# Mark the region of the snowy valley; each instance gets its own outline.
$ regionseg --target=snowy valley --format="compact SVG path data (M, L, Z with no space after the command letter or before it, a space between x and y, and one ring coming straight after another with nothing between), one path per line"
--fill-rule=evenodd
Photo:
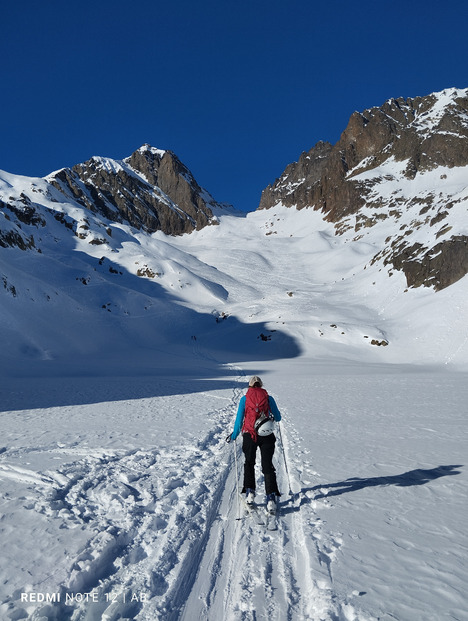
M468 299L465 275L451 275L443 287L434 275L441 244L468 238L468 163L439 163L408 173L409 162L391 153L348 169L342 176L365 188L363 207L332 216L314 203L297 205L291 195L308 175L280 179L268 193L269 207L245 214L214 201L172 157L165 160L170 173L164 190L152 186L142 158L156 159L160 176L164 152L145 146L122 163L96 157L83 178L75 170L38 180L0 172L1 225L0 482L0 531L3 535L0 568L0 618L42 620L209 620L417 621L468 620L466 512L467 508L466 417L468 358ZM269 531L245 514L236 489L243 463L240 442L225 443L250 375L260 375L282 412L275 460L281 492L276 530ZM172 220L180 205L171 196L178 174L188 182L182 191L192 210L181 225L185 233L174 236L140 218L144 205L151 205L152 223ZM436 103L422 112L428 131L440 134L441 111L465 93L453 90L432 96ZM111 170L122 182L134 177L132 222L125 220L128 196L119 203L123 185L106 176L104 190L95 183ZM420 256L430 257L427 279L411 283ZM410 269L397 253L411 246ZM258 470L258 504L263 511L262 479Z

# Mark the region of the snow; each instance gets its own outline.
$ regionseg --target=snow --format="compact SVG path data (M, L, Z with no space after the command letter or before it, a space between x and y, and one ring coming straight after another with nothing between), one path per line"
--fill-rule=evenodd
M434 104L429 110L424 113L417 115L414 122L414 126L416 127L418 132L423 133L433 132L437 127L442 118L453 103L458 98L466 98L468 94L468 89L461 89L451 88L434 94L435 100Z
M165 155L166 151L152 146L148 144L146 144L142 146L137 150L141 153L149 152L161 158Z
M364 172L353 169L353 181L370 184L370 190L366 198L366 206L355 216L348 217L343 223L348 228L347 239L353 240L357 229L360 236L371 238L373 243L384 247L386 238L396 235L395 219L405 238L408 247L414 244L422 244L422 254L435 245L434 237L438 243L449 240L455 235L467 235L468 191L468 167L438 167L429 171L418 172L412 180L403 175L407 161L397 161L391 156L382 164ZM360 220L367 219L374 222L374 226L367 228L359 226ZM439 220L433 218L437 213L444 217Z
M219 225L173 239L158 233L148 236L124 226L99 220L76 204L58 204L47 198L45 182L35 181L42 188L41 203L79 221L86 216L93 234L106 237L106 243L97 247L75 237L45 211L47 225L34 231L41 254L1 248L0 271L17 292L16 298L2 288L0 411L0 524L3 557L0 566L0 615L2 619L108 620L214 620L414 621L467 620L467 512L466 423L468 348L466 277L443 291L407 289L404 276L370 264L384 231L356 240L340 235L316 211L281 207L242 216L219 215ZM244 514L235 490L242 468L241 444L224 442L234 423L237 405L252 374L259 374L282 412L275 461L281 493L276 531L268 531ZM27 178L6 177L6 181L32 197ZM136 278L138 267L150 267L154 277ZM265 503L259 472L257 500L262 511ZM387 340L388 346L371 345L372 340Z

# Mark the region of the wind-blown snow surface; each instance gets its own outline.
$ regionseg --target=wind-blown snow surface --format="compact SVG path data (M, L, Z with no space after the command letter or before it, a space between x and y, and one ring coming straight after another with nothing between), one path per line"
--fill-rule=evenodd
M466 278L437 294L428 289L408 290L399 272L390 277L369 261L377 252L370 239L346 244L316 212L277 209L241 217L220 217L220 225L175 239L158 234L130 239L123 228L114 248L103 246L96 250L122 272L118 290L99 272L99 287L69 286L66 306L45 302L45 279L38 270L33 275L35 301L15 305L27 285L21 275L25 254L18 250L15 283L19 294L5 308L11 325L24 326L23 345L10 362L3 356L0 425L0 520L2 559L0 566L0 617L7 619L154 619L368 621L468 619L466 428L468 338ZM275 460L282 493L276 531L268 531L244 514L238 500L236 480L243 470L240 443L225 443L250 374L260 374L284 415ZM162 275L142 288L130 274L136 260ZM63 302L64 280L57 271L52 285ZM105 294L107 307L93 314L89 300L100 301ZM84 267L93 248L77 247ZM258 502L264 506L261 476L258 472ZM54 320L53 330L42 312L45 307ZM34 348L25 345L34 335Z

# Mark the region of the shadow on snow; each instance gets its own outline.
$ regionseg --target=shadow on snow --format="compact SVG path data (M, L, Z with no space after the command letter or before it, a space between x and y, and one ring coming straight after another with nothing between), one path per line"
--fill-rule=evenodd
M395 475L365 478L352 478L339 482L319 485L301 489L301 505L312 501L353 492L372 487L383 487L388 486L407 487L423 485L427 484L441 477L450 476L461 474L460 468L464 465L443 465L430 469L417 469L401 474ZM309 491L318 491L312 500L303 495ZM285 507L283 512L287 513L299 510L299 507Z
M71 283L66 299L76 298L76 307L22 300L9 300L11 314L15 315L20 328L16 332L0 322L0 337L8 345L0 355L0 412L157 397L238 388L239 369L235 366L252 363L257 374L263 372L257 365L263 361L298 357L301 352L299 344L289 333L264 322L245 323L233 315L224 315L217 307L223 308L222 300L213 300L213 311L207 314L188 307L158 284L122 271L116 287L110 274L92 257L80 255L82 273L98 280L96 287L84 286L76 278L67 280Z

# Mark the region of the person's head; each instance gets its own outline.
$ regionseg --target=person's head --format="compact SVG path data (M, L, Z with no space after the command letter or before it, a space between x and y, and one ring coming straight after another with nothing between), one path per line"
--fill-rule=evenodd
M252 376L249 382L249 387L262 387L263 385L263 383L259 376Z

